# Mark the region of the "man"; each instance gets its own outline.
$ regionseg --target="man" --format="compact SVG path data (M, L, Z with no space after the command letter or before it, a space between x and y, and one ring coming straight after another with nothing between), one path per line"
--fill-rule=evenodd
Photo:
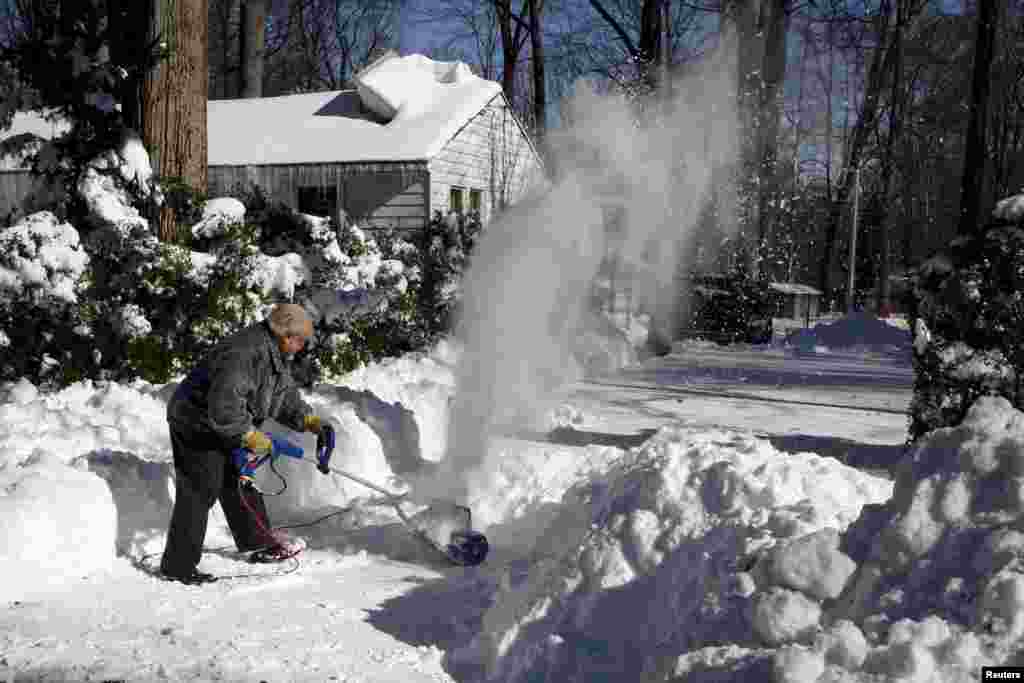
M251 326L219 342L179 386L169 402L167 411L176 477L176 496L161 568L164 577L191 585L215 580L214 576L197 571L211 507L219 499L238 550L260 550L264 559L282 559L298 552L283 536L272 534L263 498L257 491L240 487L232 452L243 447L257 457L272 451L271 439L259 429L264 420L271 418L298 431L320 432L321 420L301 398L284 356L299 352L313 333L311 320L301 306L294 304L275 305L267 320Z

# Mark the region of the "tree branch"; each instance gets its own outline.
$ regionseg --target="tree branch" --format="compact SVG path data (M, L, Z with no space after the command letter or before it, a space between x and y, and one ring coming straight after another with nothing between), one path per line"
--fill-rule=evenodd
M592 6L610 26L624 43L630 56L636 57L640 54L633 42L623 28L608 12L597 0L589 0Z

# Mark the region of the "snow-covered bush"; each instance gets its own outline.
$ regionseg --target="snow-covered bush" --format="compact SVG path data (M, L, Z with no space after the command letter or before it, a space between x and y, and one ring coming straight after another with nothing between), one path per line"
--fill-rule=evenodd
M0 228L0 350L0 379L13 380L25 375L40 379L51 364L45 358L62 355L76 323L75 307L82 292L83 278L90 261L80 242L78 232L68 223L59 221L51 212L38 212L30 215L11 226Z
M389 235L380 243L355 225L347 224L319 252L313 267L312 283L298 295L315 314L315 341L303 360L302 380L306 383L345 373L372 361L423 347L426 342L415 334L416 321L408 270L402 261L394 257L397 241ZM311 224L310 232L315 236L318 230L313 217L305 217Z
M300 361L301 368L297 373L304 383L342 374L372 361L426 348L450 332L460 295L459 286L481 226L478 215L444 217L438 212L426 229L405 235L392 230L379 231L374 237L349 222L330 231L326 220L300 214L299 237L316 252L311 260L312 283L296 291L295 299L306 303L317 319L315 341Z
M98 158L119 147L125 129L138 125L135 106L122 107L122 99L134 97L148 71L170 54L164 45L149 44L135 28L146 21L146 8L134 5L123 5L118 12L106 12L90 3L43 3L32 8L32 31L17 32L4 52L5 76L18 78L15 87L0 89L5 101L0 104L0 113L6 115L11 109L34 110L65 127L61 134L46 142L33 135L18 136L17 145L28 154L37 181L26 211L49 210L84 231L80 221L90 212L78 187L89 166ZM160 193L149 192L148 178L137 178L132 191L133 199L160 202ZM140 145L136 158L149 161Z
M1003 396L1018 408L1024 406L1024 347L1019 342L1024 330L1024 220L1015 214L1003 211L1014 220L998 219L974 235L957 238L947 251L928 260L919 270L915 290L917 313L913 316L915 385L911 413L910 438L915 439L934 429L958 424L977 397L988 393Z
M409 254L415 261L410 264L420 268L420 279L417 295L417 307L428 337L449 331L457 314L461 278L469 264L469 260L482 227L479 215L474 213L463 215L450 214L447 218L437 211L424 231L417 234L414 242L418 250Z
M132 374L157 383L167 382L173 375L187 370L220 339L259 319L271 297L260 287L255 227L235 223L224 230L224 247L213 254L191 251L176 245L161 243L157 257L141 276L136 297L148 315L152 328L150 333L129 338L127 345L129 364Z

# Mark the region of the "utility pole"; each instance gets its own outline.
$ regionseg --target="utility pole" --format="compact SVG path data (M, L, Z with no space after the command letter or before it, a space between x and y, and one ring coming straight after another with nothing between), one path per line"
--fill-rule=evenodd
M859 217L859 205L861 189L860 177L861 169L861 164L858 163L855 173L853 213L851 227L850 250L850 255L847 309L849 314L854 313L855 303L855 287L856 255L857 237Z

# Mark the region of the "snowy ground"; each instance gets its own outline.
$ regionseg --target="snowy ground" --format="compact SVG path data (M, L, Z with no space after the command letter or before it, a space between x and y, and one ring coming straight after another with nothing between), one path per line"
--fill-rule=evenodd
M1 511L9 522L0 540L5 583L0 623L0 680L276 680L311 681L632 680L644 674L658 680L820 680L841 681L974 680L976 662L999 660L951 618L920 621L924 608L906 606L903 620L884 633L871 617L871 585L846 602L836 601L844 584L865 582L855 563L873 567L869 548L893 485L888 469L902 454L912 373L904 357L860 351L810 354L775 348L726 348L689 344L672 355L597 381L575 384L553 398L544 423L494 436L491 449L500 466L479 486L474 519L492 540L493 554L481 568L454 568L438 563L356 485L318 474L304 463L282 464L290 489L269 503L276 523L305 523L348 505L352 510L292 531L310 544L293 565L254 567L234 559L222 517L216 508L201 568L222 575L257 574L200 587L161 582L143 571L157 563L170 506L168 446L162 418L164 387L75 387L55 396L40 396L28 385L9 387L0 399ZM345 428L334 464L391 486L415 463L408 441L417 437L396 403L414 412L422 459L441 457L455 352L443 347L428 356L409 356L350 375L348 391L322 387L308 399ZM983 559L1003 571L977 602L978 623L997 623L1013 638L1024 625L1013 611L1019 603L1003 537ZM983 443L1011 443L997 433L1009 425L997 406L981 413L966 436L946 435L985 463ZM918 513L906 552L917 557L936 539ZM888 613L901 602L891 585L898 568L877 559ZM944 498L945 513L955 518L970 494ZM887 548L903 548L898 515ZM823 620L842 603L846 621ZM838 536L860 517L857 534Z

